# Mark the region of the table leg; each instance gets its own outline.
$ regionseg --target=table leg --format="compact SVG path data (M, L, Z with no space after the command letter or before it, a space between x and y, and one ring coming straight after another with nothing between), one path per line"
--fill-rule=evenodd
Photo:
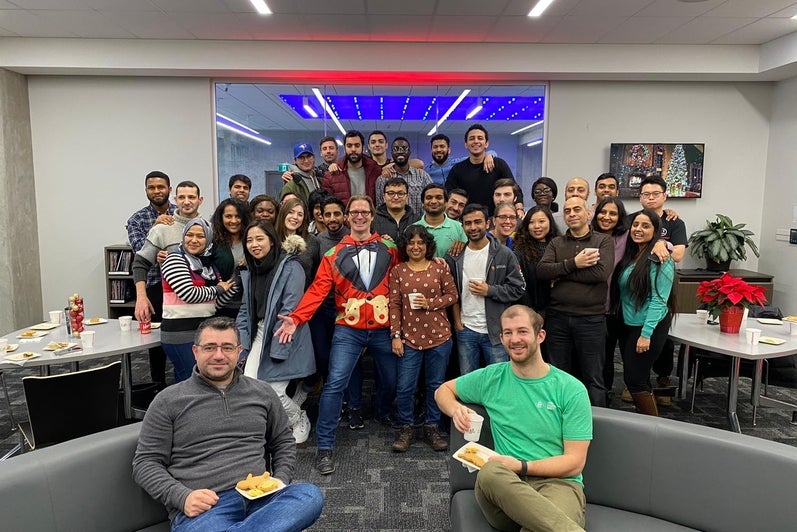
M132 411L132 372L131 353L126 353L122 355L122 377L123 397L124 411L126 419L132 419L133 414Z
M741 359L738 357L731 357L731 365L728 388L728 401L727 412L730 429L741 434L741 430L736 410L738 395L738 387Z
M759 400L760 396L761 378L763 371L763 358L755 361L755 367L751 391L751 403L753 407L752 426L755 427L756 423L757 410L760 402Z
M686 399L687 391L687 384L689 367L690 345L683 342L683 353L681 371L678 387L678 397L682 400Z

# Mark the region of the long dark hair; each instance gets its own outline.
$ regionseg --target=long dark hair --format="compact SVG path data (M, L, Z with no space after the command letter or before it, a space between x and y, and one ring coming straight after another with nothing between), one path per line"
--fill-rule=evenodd
M598 214L606 205L611 204L615 205L617 207L619 218L617 224L611 233L611 236L617 236L625 233L628 229L625 224L628 216L623 203L618 197L605 197L597 204L592 220L591 225L594 231L598 232L602 232L598 224Z
M637 311L644 305L651 293L651 283L650 268L656 268L655 278L657 282L661 269L661 264L648 259L661 233L661 219L654 211L644 209L631 215L629 226L630 228L636 219L643 214L649 218L653 226L653 238L640 250L639 246L629 235L623 256L615 268L612 278L611 294L612 308L616 308L620 300L619 281L623 271L636 260L628 280L628 287ZM670 314L674 314L676 305L675 290L671 290L667 303ZM657 287L653 286L659 296Z
M399 236L397 246L402 262L408 262L409 258L406 249L409 242L414 236L419 236L426 246L426 250L425 257L428 261L433 259L436 251L436 243L433 237L423 225L413 225L407 227Z
M545 237L545 244L549 243L552 239L560 235L559 230L554 220L552 213L547 207L536 205L527 212L516 232L513 248L514 251L519 254L529 262L537 262L541 259L540 248L537 241L530 232L528 228L531 219L533 215L539 212L543 213L548 219L550 228L548 233Z
M211 218L211 223L213 231L213 244L230 244L232 241L232 234L227 231L223 223L223 215L226 207L233 206L236 210L240 219L240 228L238 235L242 241L244 238L245 230L250 223L251 217L247 204L239 200L232 198L227 198L219 203Z

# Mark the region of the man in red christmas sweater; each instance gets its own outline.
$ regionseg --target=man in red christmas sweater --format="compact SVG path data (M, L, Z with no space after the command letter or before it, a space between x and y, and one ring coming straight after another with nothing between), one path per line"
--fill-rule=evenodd
M388 314L389 280L390 269L399 261L398 250L393 242L371 232L371 224L375 215L375 208L370 197L356 194L348 201L347 212L351 232L324 255L315 278L294 312L287 316L278 316L283 322L275 334L283 342L290 341L298 325L308 321L333 287L338 311L330 354L328 378L324 385L320 400L317 427L317 442L316 469L323 475L332 474L335 469L332 452L344 392L354 367L366 347L373 356L379 385L376 391L375 418L380 419L388 416L396 392L397 358L392 354Z

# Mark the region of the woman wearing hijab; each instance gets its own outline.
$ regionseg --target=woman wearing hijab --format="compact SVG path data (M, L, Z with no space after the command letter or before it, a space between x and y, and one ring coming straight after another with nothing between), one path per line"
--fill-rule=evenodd
M174 366L175 382L179 382L188 378L194 366L194 357L192 348L196 329L204 319L213 316L217 308L223 306L237 291L233 280L223 280L212 261L212 229L206 221L200 218L194 218L187 223L183 231L183 238L179 249L169 253L161 266L163 293L163 320L161 328L161 341L163 349Z
M288 416L290 426L297 443L302 443L308 439L311 426L305 411L285 393L291 380L307 377L315 372L315 362L309 327L303 325L299 327L290 342L281 344L274 334L281 324L277 315L289 315L296 307L304 292L305 280L304 269L299 257L306 247L305 241L298 235L287 236L282 245L272 224L265 221L255 221L248 226L244 234L245 254L248 269L240 271L243 293L242 303L236 322L244 349L248 351L244 366L244 375L267 382L276 392Z

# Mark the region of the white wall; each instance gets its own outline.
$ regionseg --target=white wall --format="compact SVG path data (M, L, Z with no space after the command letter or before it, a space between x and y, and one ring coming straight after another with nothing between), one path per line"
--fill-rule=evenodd
M667 206L677 211L686 224L688 235L700 228L717 213L727 214L737 223L744 223L756 234L755 241L761 240L764 177L767 161L772 84L768 83L604 82L550 82L548 131L546 148L547 174L559 183L559 204L564 200L564 183L573 176L583 176L592 184L596 176L608 169L610 144L614 142L706 143L703 197L695 200L681 199L669 200ZM733 267L754 270L759 266L756 257L750 253L745 263L734 262ZM682 268L705 267L704 261L695 259L687 252ZM637 210L638 202L628 200L627 208ZM782 281L776 276L776 286Z
M173 184L188 178L198 183L209 204L214 204L212 183L214 138L212 133L211 88L209 79L69 77L29 77L29 87L44 310L64 307L69 293L78 292L84 295L87 315L106 315L103 252L104 245L126 242L125 223L129 215L146 204L144 177L149 170L160 169L170 175ZM209 214L208 208L199 211Z
M763 230L761 242L762 257L760 261L761 270L775 275L775 302L786 315L797 315L797 276L794 269L797 264L797 246L781 241L775 241L775 233L777 229L797 228L797 222L793 222L793 206L797 205L797 152L794 145L797 134L797 78L776 83L773 94L772 116L768 149L769 155L766 171L765 189L763 207Z

